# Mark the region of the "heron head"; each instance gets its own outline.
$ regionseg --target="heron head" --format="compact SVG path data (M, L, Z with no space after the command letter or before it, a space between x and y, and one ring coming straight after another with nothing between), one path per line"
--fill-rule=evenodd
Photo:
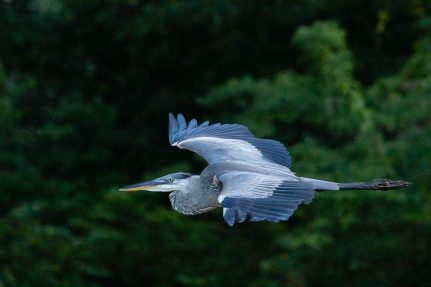
M120 189L120 191L134 191L143 190L155 192L169 192L183 189L187 181L193 174L179 172L170 174L148 181L126 186Z

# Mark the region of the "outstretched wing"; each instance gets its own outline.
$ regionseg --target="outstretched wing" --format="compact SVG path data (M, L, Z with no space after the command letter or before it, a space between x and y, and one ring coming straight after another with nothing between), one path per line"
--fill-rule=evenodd
M187 123L182 114L178 114L177 119L169 113L169 140L171 145L190 150L202 156L210 164L216 163L228 160L235 160L251 162L265 161L285 166L290 168L291 162L291 158L284 145L277 141L268 139L261 139L257 138L249 131L247 127L237 124L215 124L209 125L208 121L198 125L195 119Z
M218 199L221 205L224 209L223 214L226 223L231 226L246 220L255 221L264 221L277 222L281 220L288 220L301 203L310 203L314 196L314 189L312 183L300 180L296 181L286 180L282 178L269 175L260 174L245 172L229 172L223 174L219 177L223 187Z

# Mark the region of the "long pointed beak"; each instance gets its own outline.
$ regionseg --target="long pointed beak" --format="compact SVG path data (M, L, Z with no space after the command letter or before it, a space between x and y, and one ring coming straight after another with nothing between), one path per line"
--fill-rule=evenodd
M120 188L119 191L125 191L129 192L142 190L151 191L161 191L161 189L160 187L165 184L166 184L166 181L159 179L154 179L156 180L152 180L127 186Z

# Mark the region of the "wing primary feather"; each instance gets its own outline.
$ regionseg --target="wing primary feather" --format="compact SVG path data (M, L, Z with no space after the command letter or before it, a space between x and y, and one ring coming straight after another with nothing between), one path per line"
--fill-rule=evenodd
M169 124L168 128L169 140L171 144L175 141L175 138L178 134L178 125L177 121L172 113L169 113Z
M206 122L202 122L199 126L199 128L201 128L209 126L209 121L204 121Z
M192 119L189 123L187 129L188 130L189 130L193 129L197 127L197 121L196 119Z
M177 119L180 132L181 131L185 130L187 128L187 124L184 117L180 112L177 116Z

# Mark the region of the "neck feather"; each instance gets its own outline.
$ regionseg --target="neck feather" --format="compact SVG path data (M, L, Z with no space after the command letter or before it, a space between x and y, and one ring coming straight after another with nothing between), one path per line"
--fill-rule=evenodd
M200 175L194 175L189 178L185 179L184 182L178 190L171 193L169 195L172 207L176 211L180 213L188 215L192 215L202 213L210 210L218 206L217 195L208 188L206 188L202 183Z

